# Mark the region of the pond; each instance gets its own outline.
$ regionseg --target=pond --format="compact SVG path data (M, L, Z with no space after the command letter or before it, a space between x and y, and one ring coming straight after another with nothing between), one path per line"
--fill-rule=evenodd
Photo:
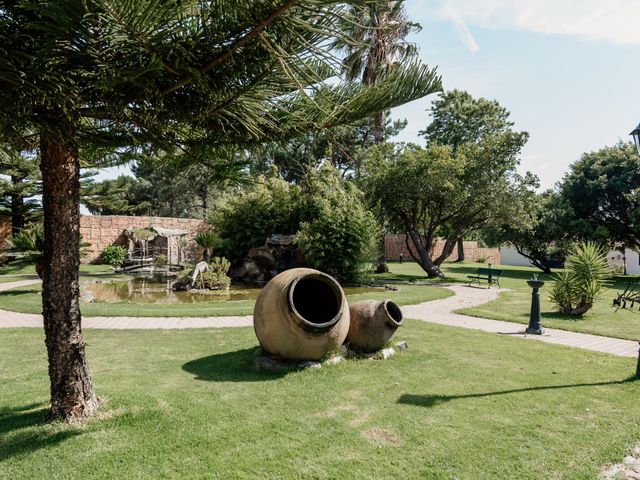
M95 282L87 283L82 286L82 296L85 301L114 303L127 302L145 304L163 304L237 301L244 300L255 300L260 292L261 288L236 285L232 285L228 292L212 291L204 291L174 292L171 287L176 278L164 277L132 277L126 280L110 282ZM382 288L370 287L350 287L344 289L346 295L374 292L380 292Z

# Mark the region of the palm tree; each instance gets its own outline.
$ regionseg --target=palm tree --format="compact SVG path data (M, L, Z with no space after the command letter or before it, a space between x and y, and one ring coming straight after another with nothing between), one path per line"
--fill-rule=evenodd
M360 80L364 85L372 86L383 80L385 76L395 63L411 60L418 53L415 45L406 41L406 37L412 32L420 30L420 24L408 21L403 0L392 1L386 0L377 0L365 8L351 7L351 14L344 27L349 33L348 40L338 39L334 46L345 53L343 68L348 80ZM370 131L374 145L385 141L386 117L384 109L371 114ZM379 239L378 245L379 255L376 273L388 272L385 251L385 233Z
M194 241L203 249L203 261L209 261L210 257L211 251L216 245L218 240L217 237L213 231L204 231L199 233L194 237Z
M370 4L364 9L355 6L351 7L351 14L345 27L354 41L340 39L334 44L337 48L343 50L345 54L343 66L346 77L350 80L360 80L364 85L371 86L381 81L394 63L408 61L418 53L415 44L409 42L405 39L410 33L421 30L420 24L408 21L403 0L395 1L379 0ZM374 143L380 143L384 141L386 123L385 112L381 110L373 114L371 121L371 131Z
M63 0L36 2L28 0L0 0L0 94L3 98L0 113L0 141L8 128L31 128L39 135L45 232L43 284L43 313L51 386L51 418L71 421L92 415L99 404L89 374L81 329L78 281L79 249L79 149L85 146L131 152L180 149L193 164L216 156L216 152L288 137L311 130L348 123L440 90L440 79L433 70L416 62L392 67L374 89L334 80L340 62L326 48L336 38L345 36L339 19L347 17L345 3L337 0L222 0L217 2L149 0ZM366 3L354 0L353 6Z

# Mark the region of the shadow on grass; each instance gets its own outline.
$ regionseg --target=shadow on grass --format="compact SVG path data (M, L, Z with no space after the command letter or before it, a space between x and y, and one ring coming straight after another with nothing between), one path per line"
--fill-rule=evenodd
M7 408L7 407L0 408L0 437L9 432L41 423L44 423L48 409L42 403L35 403L18 407Z
M11 297L24 295L28 295L39 294L41 291L41 289L29 286L27 287L20 287L8 290L2 291L0 292L0 296L5 297Z
M79 435L82 431L69 427L60 426L64 429L54 432L41 431L43 430L21 432L21 430L44 424L48 409L40 404L31 404L20 407L0 409L0 447L0 463L12 457L29 454L43 448L47 448L62 442L69 438Z
M240 350L218 354L200 358L186 363L182 366L183 370L195 375L197 380L220 382L225 382L229 381L238 382L253 382L274 380L285 376L293 370L285 370L277 372L263 372L256 370L253 363L256 353L256 348L249 348Z
M432 407L454 400L489 397L494 396L535 391L551 390L572 388L601 386L614 385L621 385L638 381L634 375L624 380L604 382L561 385L555 385L506 390L490 392L473 393L461 395L427 395L405 394L401 395L396 403L402 404L426 407Z
M2 267L0 267L0 275L9 275L19 273L25 273L24 269L30 266L29 265L21 262L16 262ZM32 273L28 272L30 274Z

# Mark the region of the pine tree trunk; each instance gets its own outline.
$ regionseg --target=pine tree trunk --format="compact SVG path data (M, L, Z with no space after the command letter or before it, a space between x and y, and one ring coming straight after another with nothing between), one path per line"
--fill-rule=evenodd
M68 129L63 133L41 132L40 138L45 240L44 245L44 259L42 271L43 285L42 291L45 340L48 355L51 399L51 408L49 419L69 422L78 421L90 416L94 413L99 403L93 388L85 355L85 343L81 329L81 317L79 305L79 265L80 261L79 246L80 241L79 220L79 162L72 129Z
M385 113L383 112L378 112L373 115L372 121L373 120L372 132L375 145L385 142L385 126L386 128Z
M11 207L12 229L12 235L16 235L23 229L25 224L25 220L23 212L24 206L24 196L16 194L11 194Z

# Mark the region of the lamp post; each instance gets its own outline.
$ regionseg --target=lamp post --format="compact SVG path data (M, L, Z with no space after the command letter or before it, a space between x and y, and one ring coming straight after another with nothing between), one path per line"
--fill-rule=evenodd
M633 138L637 149L639 154L640 154L640 123L630 134Z
M529 334L542 335L544 332L541 322L540 295L539 290L545 282L538 279L536 274L532 279L528 280L527 283L532 289L532 298L529 323L525 333Z

